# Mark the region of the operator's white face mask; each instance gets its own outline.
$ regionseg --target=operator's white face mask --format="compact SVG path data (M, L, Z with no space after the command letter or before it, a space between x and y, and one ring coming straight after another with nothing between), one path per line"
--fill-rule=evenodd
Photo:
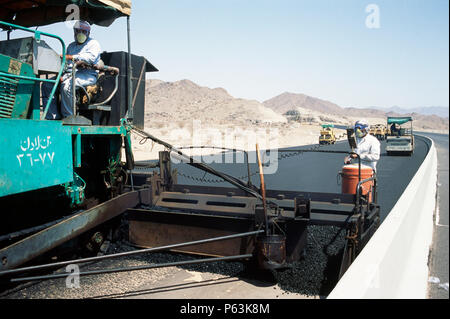
M80 32L76 34L76 40L79 44L83 44L87 39L87 35L81 32Z
M366 135L365 134L362 130L361 132L361 129L357 128L355 132L356 137L361 138L362 138Z

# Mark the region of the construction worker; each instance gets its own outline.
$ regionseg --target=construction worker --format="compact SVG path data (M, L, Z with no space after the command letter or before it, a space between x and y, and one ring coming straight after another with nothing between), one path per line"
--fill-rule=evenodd
M369 134L369 123L365 120L359 120L354 125L357 147L354 152L359 155L361 160L361 164L366 165L371 167L376 174L376 168L377 162L380 157L380 143L377 138ZM346 157L344 162L349 165L352 161L358 157L354 154Z
M391 126L391 135L394 136L400 136L400 127L397 123L393 123Z
M97 64L100 60L101 48L99 42L90 37L91 26L85 21L77 21L73 28L75 41L70 44L67 49L66 59L68 67L68 72L64 74L61 78L60 93L61 91L61 110L58 109L55 95L49 107L46 119L53 120L59 120L73 115L72 82L71 71L75 62L79 61L83 61L93 65ZM96 83L98 75L97 71L90 69L80 69L76 71L75 82L76 85L85 87ZM42 99L44 107L46 106L54 84L45 81L42 85Z

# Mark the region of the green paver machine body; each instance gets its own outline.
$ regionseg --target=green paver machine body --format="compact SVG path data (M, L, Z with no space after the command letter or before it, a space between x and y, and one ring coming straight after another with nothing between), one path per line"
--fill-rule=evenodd
M76 122L67 123L61 120L45 120L52 97L57 95L57 87L65 68L66 45L62 39L55 35L21 26L40 26L63 21L67 18L67 5L79 5L81 17L93 24L108 26L118 17L131 15L131 1L97 1L93 2L79 1L53 1L39 0L39 6L25 1L0 1L0 28L8 32L8 39L0 42L0 204L7 205L13 210L30 197L40 197L36 194L50 192L54 195L66 198L67 209L71 210L85 203L86 198L91 197L100 202L107 200L117 195L125 177L124 172L133 166L133 157L131 149L130 126L133 122L132 85L131 64L130 45L128 52L128 64L121 65L120 77L125 75L128 81L124 83L120 98L127 105L114 114L118 118L113 125L107 124ZM56 75L55 79L42 78L49 72L40 70L43 51L57 57L52 73ZM54 84L48 103L41 108L40 86L43 81ZM61 45L62 62L57 53L45 43L44 38L55 38ZM137 85L141 87L142 73L158 70L143 58L146 67L142 69ZM10 39L10 33L14 30L32 34L29 38ZM122 162L122 149L125 149L126 161ZM145 75L143 81L145 86Z
M59 185L70 199L70 206L82 204L85 197L85 180L76 171L82 171L83 166L88 165L83 159L84 155L90 153L89 149L97 140L108 139L111 147L105 152L96 154L98 161L120 164L122 137L129 139L129 135L124 125L116 127L90 126L65 125L62 121L45 120L41 115L40 106L40 82L45 79L39 79L34 72L32 65L11 57L0 54L0 129L2 133L0 139L2 150L0 154L0 198L6 196L28 192ZM34 33L33 30L23 28L7 23L1 22L2 26L17 28ZM63 62L57 78L57 84L64 68ZM65 46L62 40L63 52L65 57ZM54 85L52 96L56 93ZM41 34L34 37L39 40Z

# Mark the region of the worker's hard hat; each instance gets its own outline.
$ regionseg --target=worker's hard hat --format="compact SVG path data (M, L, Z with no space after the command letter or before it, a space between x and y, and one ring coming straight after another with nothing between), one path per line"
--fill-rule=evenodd
M80 20L75 23L73 29L76 30L81 30L85 31L89 33L91 29L91 28L90 24L86 21L84 21Z
M368 124L367 120L363 119L361 120L359 120L355 122L355 131L358 127L361 130L367 130L368 126L369 128L369 122Z

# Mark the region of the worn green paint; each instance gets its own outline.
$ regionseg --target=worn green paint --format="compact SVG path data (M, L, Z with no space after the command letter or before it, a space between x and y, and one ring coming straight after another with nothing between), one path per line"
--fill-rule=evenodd
M126 136L127 132L126 128L122 125L120 126L71 126L71 130L73 135L77 134L88 135L117 135Z
M81 155L82 151L81 146L81 134L76 134L74 137L74 144L73 148L74 152L74 167L81 167L82 164L81 159Z
M61 121L23 120L19 119L0 119L0 145L1 149L0 156L0 197L43 188L57 185L74 181L73 180L72 140L70 128L63 126Z
M9 117L12 118L20 118L24 119L28 117L30 102L34 86L34 82L32 80L20 79L11 77L10 75L31 77L29 78L35 78L33 71L32 66L28 64L1 54L0 55L0 111L2 111L0 117L5 118Z

